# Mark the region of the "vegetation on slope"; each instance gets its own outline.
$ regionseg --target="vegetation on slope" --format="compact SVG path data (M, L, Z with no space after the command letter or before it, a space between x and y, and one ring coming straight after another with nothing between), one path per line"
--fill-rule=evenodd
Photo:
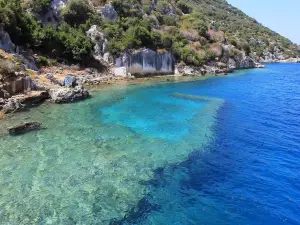
M54 25L50 24L44 26L39 19L50 9L51 0L0 0L0 23L10 35L13 42L18 45L25 45L43 54L56 58L62 58L72 61L81 61L89 58L93 50L93 46L90 40L86 35L86 31L94 24L100 26L109 42L109 50L112 55L117 56L128 49L135 49L143 47L154 49L165 49L174 53L178 61L193 65L201 65L213 59L221 60L224 54L222 45L229 44L235 47L230 49L230 57L244 52L248 55L261 56L267 51L274 52L275 46L285 53L287 57L295 57L295 46L289 40L261 25L254 19L249 17L223 0L142 0L113 0L112 4L119 15L117 21L103 22L101 17L97 12L96 8L108 2L107 0L70 0L65 8L61 9L61 19L59 24Z

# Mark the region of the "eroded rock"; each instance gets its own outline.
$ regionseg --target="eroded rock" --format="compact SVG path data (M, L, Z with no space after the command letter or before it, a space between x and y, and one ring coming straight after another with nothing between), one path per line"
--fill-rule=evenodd
M70 103L88 98L89 97L89 93L83 86L79 85L74 88L64 88L50 89L49 92L51 99L54 103Z
M132 53L124 53L121 57L116 60L116 67L125 67L127 71L126 70L127 75L129 73L133 75L142 75L140 76L149 75L157 75L170 74L174 74L175 68L175 59L172 53L163 51L164 52L159 52L148 49L142 49Z

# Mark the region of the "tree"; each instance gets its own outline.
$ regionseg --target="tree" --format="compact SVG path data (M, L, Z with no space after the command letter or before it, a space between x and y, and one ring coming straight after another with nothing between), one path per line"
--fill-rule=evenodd
M62 11L62 16L64 21L72 26L77 26L81 24L83 24L89 19L91 12L92 14L92 9L91 9L87 0L71 0L67 5Z
M51 4L51 0L32 0L32 1L30 5L34 13L36 13L40 15L42 15L46 13L49 9Z

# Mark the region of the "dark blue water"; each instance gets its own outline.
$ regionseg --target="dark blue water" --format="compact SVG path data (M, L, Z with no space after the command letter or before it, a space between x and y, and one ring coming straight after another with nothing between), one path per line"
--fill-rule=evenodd
M210 79L206 81L181 84L181 92L196 95L221 98L226 102L218 112L217 123L214 129L215 139L206 149L197 149L182 163L156 170L156 179L150 184L152 191L121 224L211 224L262 224L266 225L287 224L300 224L300 64L275 64L266 66L266 69L245 71L229 77L221 77Z

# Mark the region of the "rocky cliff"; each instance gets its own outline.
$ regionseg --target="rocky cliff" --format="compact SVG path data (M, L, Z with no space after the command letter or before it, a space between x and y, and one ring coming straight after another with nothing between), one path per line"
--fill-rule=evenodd
M161 52L155 51L148 49L142 49L131 53L125 52L121 57L117 58L116 63L116 67L124 67L127 74L138 75L155 75L174 74L175 68L175 58L172 53L163 51Z

